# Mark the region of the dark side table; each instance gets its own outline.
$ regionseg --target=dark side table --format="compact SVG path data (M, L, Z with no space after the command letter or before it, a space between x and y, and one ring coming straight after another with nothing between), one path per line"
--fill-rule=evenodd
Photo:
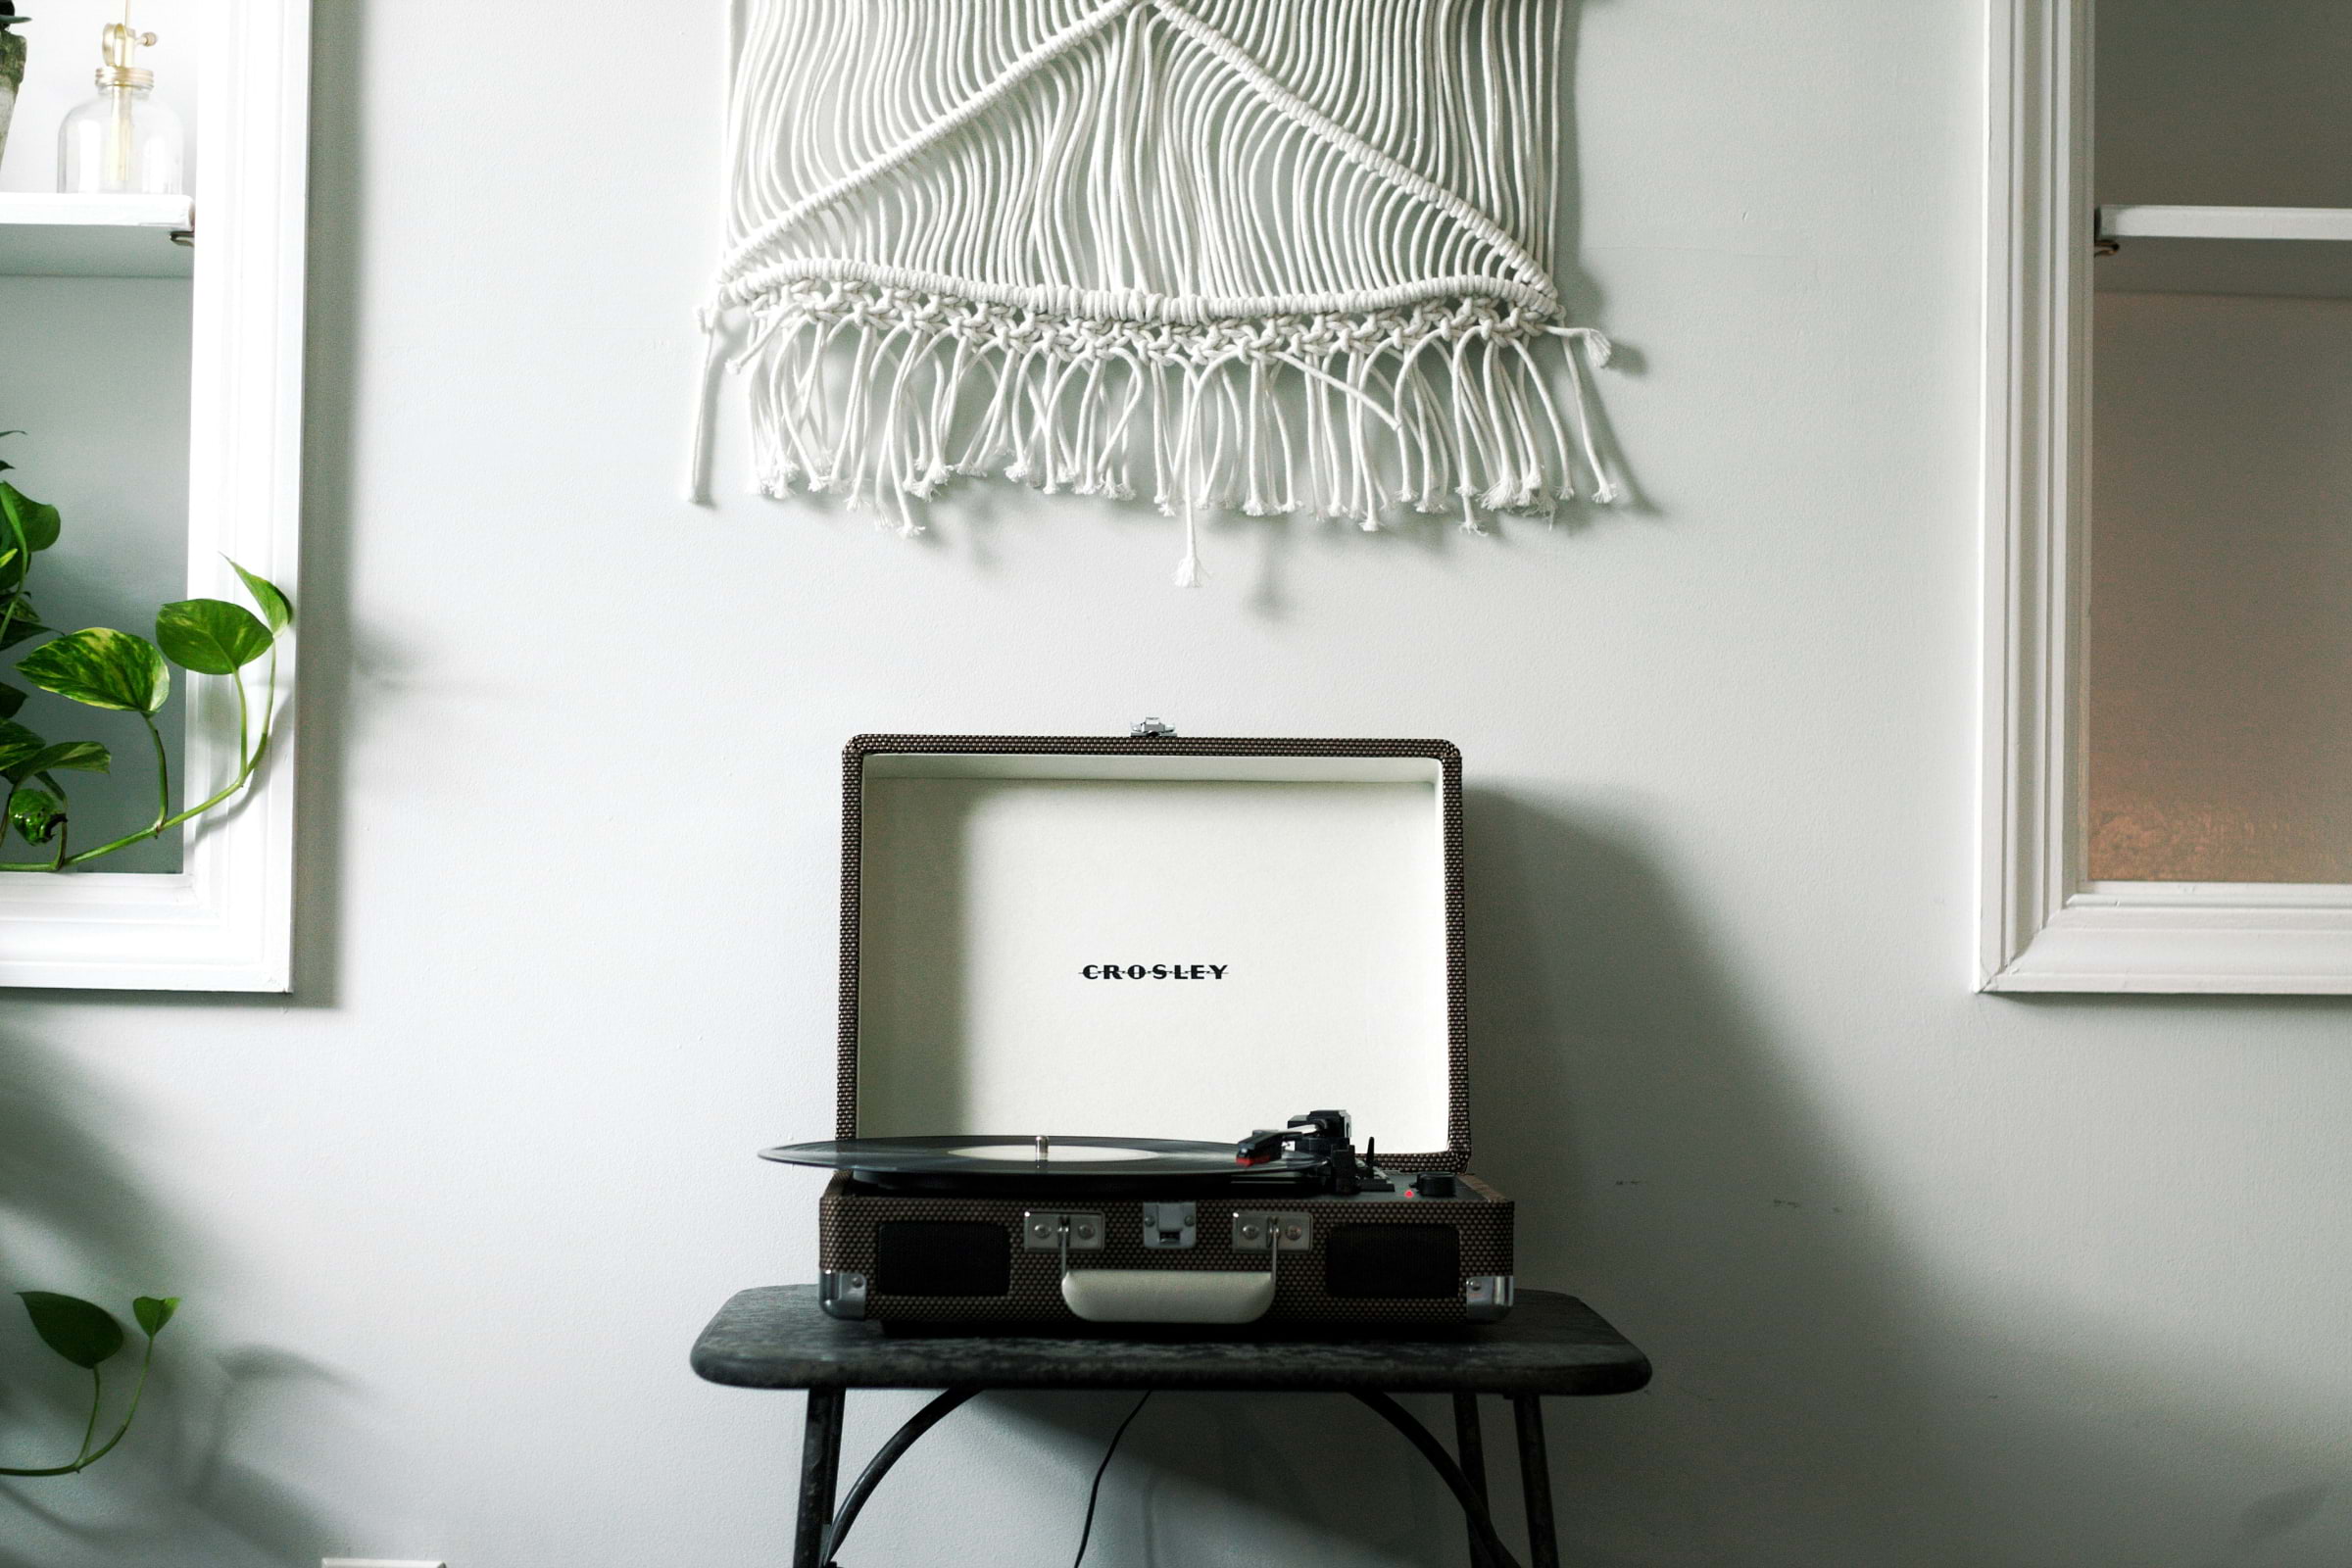
M734 1296L704 1330L691 1352L692 1367L704 1379L724 1386L808 1392L794 1568L826 1568L879 1481L921 1435L973 1395L989 1389L1165 1390L1348 1394L1363 1402L1406 1438L1435 1468L1466 1511L1472 1561L1486 1568L1519 1568L1489 1518L1477 1396L1502 1395L1514 1408L1532 1568L1557 1568L1558 1557L1540 1398L1622 1394L1644 1387L1651 1371L1643 1354L1581 1300L1555 1292L1524 1290L1504 1321L1435 1339L1339 1338L1294 1333L1242 1340L1166 1332L1144 1337L885 1334L878 1325L835 1320L819 1310L814 1285L748 1289ZM846 1396L851 1389L945 1389L884 1445L835 1506ZM1458 1460L1391 1396L1400 1392L1452 1395Z

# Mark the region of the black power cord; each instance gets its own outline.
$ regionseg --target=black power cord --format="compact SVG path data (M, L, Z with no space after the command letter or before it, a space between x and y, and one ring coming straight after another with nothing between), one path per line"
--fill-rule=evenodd
M1072 1568L1078 1568L1082 1565L1090 1539L1102 1481L1123 1436L1152 1396L1152 1390L1141 1396L1114 1432L1094 1476L1090 1491L1081 1538Z

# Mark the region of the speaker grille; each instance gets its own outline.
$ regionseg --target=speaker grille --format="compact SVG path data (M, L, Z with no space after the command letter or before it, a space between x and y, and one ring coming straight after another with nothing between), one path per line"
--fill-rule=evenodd
M1003 1297L1009 1293L1011 1239L1002 1225L978 1222L891 1221L877 1226L875 1291L896 1296Z
M1429 1299L1458 1296L1461 1288L1458 1236L1452 1226L1418 1224L1359 1224L1335 1227L1327 1236L1325 1289L1331 1297L1347 1298L1380 1298Z

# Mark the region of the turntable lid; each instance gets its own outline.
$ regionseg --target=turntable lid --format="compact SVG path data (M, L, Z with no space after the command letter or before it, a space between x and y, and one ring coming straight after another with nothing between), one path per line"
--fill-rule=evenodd
M850 746L845 786L842 1137L1035 1130L1225 1141L1316 1105L1345 1107L1389 1163L1456 1164L1468 1156L1460 980L1458 757L1446 742L1093 741L966 737L864 737Z

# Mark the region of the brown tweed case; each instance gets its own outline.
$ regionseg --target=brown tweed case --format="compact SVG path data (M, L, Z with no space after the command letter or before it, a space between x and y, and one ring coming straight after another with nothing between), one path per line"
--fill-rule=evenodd
M1513 1203L1476 1177L1462 1176L1460 1198L1379 1201L1366 1198L1205 1197L1195 1201L1197 1245L1179 1251L1147 1249L1142 1200L1050 1195L1021 1198L862 1192L845 1173L829 1183L820 1207L820 1255L829 1306L847 1294L860 1298L862 1317L889 1322L991 1324L1078 1323L1061 1291L1062 1260L1055 1250L1022 1248L1024 1216L1048 1209L1101 1215L1105 1245L1076 1265L1083 1268L1262 1272L1270 1254L1238 1250L1231 1242L1236 1214L1304 1212L1311 1244L1303 1251L1279 1251L1272 1305L1258 1321L1403 1326L1456 1324L1498 1317L1509 1305L1509 1289L1470 1282L1508 1280L1513 1276ZM976 1234L983 1239L974 1255L943 1257ZM1403 1243L1384 1255L1383 1241ZM952 1294L976 1284L981 1294Z
M860 1137L861 1016L877 1004L860 987L867 944L896 927L869 921L868 770L931 759L952 773L961 759L984 759L987 776L1019 778L1032 758L1042 778L1088 780L1087 759L1104 759L1103 779L1131 783L1167 759L1171 778L1218 781L1216 759L1276 760L1237 763L1237 776L1282 778L1283 759L1298 760L1299 777L1348 779L1350 759L1373 770L1419 762L1437 854L1428 882L1427 929L1443 935L1442 1006L1433 953L1425 1054L1434 1090L1442 1052L1446 1105L1418 1119L1444 1135L1443 1147L1377 1149L1375 1189L1348 1195L1234 1185L1172 1188L1163 1203L1131 1183L1097 1189L1059 1177L1027 1186L874 1188L845 1172L832 1178L820 1202L820 1298L833 1315L906 1324L1079 1326L1063 1275L1085 1270L1158 1271L1232 1279L1273 1273L1271 1299L1255 1323L1424 1327L1495 1319L1511 1304L1514 1204L1464 1169L1470 1150L1459 752L1442 740L1185 739L1140 729L1133 738L862 735L844 750L837 1137ZM1054 1136L1175 1136L1150 1123L1148 1093L1119 1125L1039 1127ZM1187 1068L1155 1057L1131 1066L1113 1061L1103 1075L1119 1083ZM1277 1103L1221 1136L1237 1137L1307 1106ZM1260 1213L1289 1240L1246 1245ZM922 1125L926 1133L1008 1134L1015 1128ZM1048 1218L1063 1223L1060 1247L1033 1228ZM1346 1084L1315 1103L1348 1107ZM865 1136L917 1129L867 1124ZM1073 1220L1087 1239L1068 1244Z

